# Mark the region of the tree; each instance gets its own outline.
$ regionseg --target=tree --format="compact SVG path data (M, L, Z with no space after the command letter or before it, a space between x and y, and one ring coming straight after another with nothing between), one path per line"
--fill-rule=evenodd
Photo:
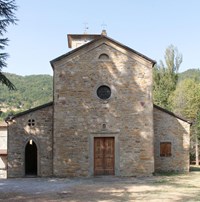
M3 51L8 44L8 38L4 38L3 36L7 31L7 27L11 24L16 24L17 19L16 18L14 12L16 11L17 7L15 3L15 0L0 0L0 50ZM0 83L1 83L7 86L10 90L14 90L15 88L15 87L9 79L2 73L2 69L7 66L6 61L8 57L8 54L3 52L4 53L0 52Z
M194 130L194 135L193 135L195 138L196 139L192 142L195 142L195 155L196 165L199 165L199 148L200 132L200 113L199 110L196 118L196 121L194 123L194 128L193 126Z
M174 112L189 119L193 122L192 131L191 129L192 134L191 139L194 144L196 160L196 163L198 166L199 162L199 150L198 148L200 136L200 83L198 82L194 79L189 78L187 79L181 80L178 84L176 89L170 98L171 105Z
M170 110L172 108L169 104L169 100L168 100L171 94L176 88L176 87L178 80L178 71L180 66L182 62L182 56L178 51L178 50L175 46L171 45L166 49L164 59L165 57L165 65L161 60L159 65L155 66L153 72L153 93L154 103L160 106Z
M189 79L185 79L179 82L176 89L171 96L169 100L171 104L172 108L175 113L185 117L193 121L196 119L198 112L200 108L200 84L198 83L193 79L187 78Z

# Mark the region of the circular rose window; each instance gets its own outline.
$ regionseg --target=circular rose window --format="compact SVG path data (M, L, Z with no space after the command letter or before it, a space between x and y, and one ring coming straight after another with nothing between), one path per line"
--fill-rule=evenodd
M105 100L109 98L110 98L111 94L111 91L110 87L106 86L107 85L104 85L100 86L97 90L97 95L100 99Z

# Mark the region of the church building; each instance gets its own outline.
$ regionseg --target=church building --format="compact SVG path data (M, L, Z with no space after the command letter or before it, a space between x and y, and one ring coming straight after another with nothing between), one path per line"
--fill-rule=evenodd
M152 71L155 61L140 53L108 37L105 30L100 35L82 34L68 34L68 45L73 50L49 62L53 69L53 102L16 114L7 118L8 130L8 167L8 177L23 177L31 175L43 177L51 176L58 177L84 177L102 175L129 176L150 176L156 172L165 171L188 172L189 168L190 122L160 107L153 104L152 93Z

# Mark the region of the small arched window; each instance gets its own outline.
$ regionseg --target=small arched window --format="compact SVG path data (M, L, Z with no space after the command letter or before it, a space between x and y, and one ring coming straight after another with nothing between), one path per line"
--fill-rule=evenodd
M100 55L99 58L99 59L104 60L108 60L109 58L110 57L106 54L104 53Z

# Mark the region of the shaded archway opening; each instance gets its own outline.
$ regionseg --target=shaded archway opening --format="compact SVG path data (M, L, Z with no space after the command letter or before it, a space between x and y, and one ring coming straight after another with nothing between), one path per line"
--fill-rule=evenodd
M32 140L30 140L27 144L25 148L25 175L37 175L37 147L34 141Z

